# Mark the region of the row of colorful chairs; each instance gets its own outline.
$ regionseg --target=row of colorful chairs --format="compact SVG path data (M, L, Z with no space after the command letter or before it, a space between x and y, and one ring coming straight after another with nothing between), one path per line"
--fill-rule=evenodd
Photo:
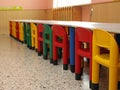
M99 90L99 76L100 70L101 64L109 69L109 90L118 90L116 89L120 88L120 76L119 72L120 68L119 53L119 49L116 41L114 37L109 33L104 30L98 29L94 29L93 31L89 29L80 27L76 27L78 28L75 28L75 67L73 71L74 72L75 70L75 79L77 80L81 80L81 77L83 73L83 64L84 58L88 58L87 59L89 62L89 72L90 88L93 90ZM28 48L33 49L35 49L38 53L38 54L40 57L43 53L43 58L46 59L48 58L48 50L50 54L49 56L50 62L50 63L54 63L52 64L56 65L58 64L57 59L63 57L63 68L64 70L68 70L69 58L70 57L68 51L69 53L69 36L67 32L66 31L66 27L64 26L56 25L38 24L30 23L12 22L11 20L10 25L10 36L11 36L22 42L26 43ZM63 53L62 55L60 54Z

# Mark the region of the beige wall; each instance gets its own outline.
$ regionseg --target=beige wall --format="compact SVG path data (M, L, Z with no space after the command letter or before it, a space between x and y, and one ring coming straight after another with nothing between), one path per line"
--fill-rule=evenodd
M91 12L90 9L91 11L91 6L89 5L84 5L86 6L82 6L82 21L90 21L91 19L91 14L90 16Z
M114 0L92 0L92 3L99 3L106 2L110 2Z
M85 21L102 22L111 22L120 23L120 11L119 13L120 7L120 2L111 2L109 3L93 4L94 5L83 6L73 7L71 14L72 16L72 20L77 20L81 21L81 20ZM48 20L54 19L53 10L51 9L43 9L39 10L33 9L35 10L28 9L28 10L12 11L11 10L9 11L5 10L7 11L0 11L0 34L9 34L9 20L14 19L39 19L37 20L50 19ZM90 18L90 12L91 14L90 9L93 8L92 16Z
M53 0L0 0L0 7L4 7L4 8L8 7L19 6L23 7L23 9L48 9L52 8L53 5L52 4Z
M46 10L25 10L15 11L11 11L7 10L9 11L0 11L0 34L9 34L9 20L14 19L47 19L48 17L46 15L47 11L46 13Z
M93 9L91 20L91 21L96 22L109 22L120 23L120 2L110 2L112 3L107 3L95 4L91 6Z

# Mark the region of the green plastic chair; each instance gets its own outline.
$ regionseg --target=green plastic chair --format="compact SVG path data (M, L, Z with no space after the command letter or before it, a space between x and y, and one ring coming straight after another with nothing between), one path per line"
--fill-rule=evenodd
M27 47L30 49L32 49L31 38L31 32L30 23L26 23L26 35Z
M43 37L43 58L46 59L47 59L48 53L48 47L49 45L50 57L50 63L53 63L53 56L52 43L52 30L50 26L46 24L42 25L44 26Z
M27 34L26 36L27 25L28 24L24 23L24 42L26 45L27 41Z

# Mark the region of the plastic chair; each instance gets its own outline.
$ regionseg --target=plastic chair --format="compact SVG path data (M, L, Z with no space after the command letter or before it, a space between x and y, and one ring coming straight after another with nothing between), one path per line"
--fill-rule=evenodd
M12 38L12 21L9 21L9 34Z
M12 24L12 34L13 38L17 39L16 38L16 22L13 21Z
M91 89L91 82L92 78L91 80L92 74L92 31L88 29L79 27L76 28L75 39L75 79L77 80L81 80L81 76L83 71L83 67L80 65L82 65L82 61L81 61L83 58L84 57L88 58L90 66L89 71L90 76L89 74L90 86ZM84 46L84 43L87 44L87 47Z
M43 52L43 32L44 28L42 24L38 24L37 26L37 30L38 42L38 54L40 57Z
M119 51L117 43L112 35L104 30L98 29L94 29L93 32L93 49L92 53L93 51L92 68L92 90L99 90L99 81L100 65L102 65L108 68L109 70L109 90L118 90L118 86L117 88L118 82L118 67L120 67L119 56ZM103 54L105 53L100 54L102 53L100 53L101 49L101 47L106 49L110 52L108 53Z
M34 48L37 52L38 45L37 34L37 26L33 23L31 23L31 38L32 42L31 40L32 44L32 48L34 51Z
M120 34L115 34L115 38L119 47L120 47Z
M19 40L19 22L16 22L16 39Z
M23 25L24 33L24 42L26 45L27 41L27 32L26 34L27 30L27 25L24 21Z
M24 34L23 27L23 23L21 22L19 22L19 39L21 43L24 43Z
M49 45L50 57L50 63L53 63L53 56L52 43L52 30L50 26L46 24L42 25L44 26L44 30L43 37L44 37L43 44L43 58L46 59L47 59L48 53L48 47Z
M59 47L63 49L63 69L66 70L68 69L68 61L69 61L68 59L69 53L68 47L69 48L68 42L69 44L67 34L65 28L61 26L55 25L52 26L53 32L53 64L55 65L59 64L57 62L58 57L57 54L57 50ZM62 41L58 39L60 39L61 37Z
M26 25L26 39L27 47L30 49L32 49L31 40L31 30L30 23L25 23Z

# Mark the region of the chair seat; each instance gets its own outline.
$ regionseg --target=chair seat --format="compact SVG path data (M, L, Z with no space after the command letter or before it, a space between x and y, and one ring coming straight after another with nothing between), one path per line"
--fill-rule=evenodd
M38 37L38 39L39 41L43 41L43 38Z
M77 54L84 57L90 57L92 54L88 52L90 50L83 50L79 49L81 50L77 50L76 53Z
M110 66L109 63L110 63L109 58L109 54L103 54L101 55L96 55L93 59L100 63L101 64L108 67Z
M54 45L58 47L63 47L63 43L57 42L55 42Z

